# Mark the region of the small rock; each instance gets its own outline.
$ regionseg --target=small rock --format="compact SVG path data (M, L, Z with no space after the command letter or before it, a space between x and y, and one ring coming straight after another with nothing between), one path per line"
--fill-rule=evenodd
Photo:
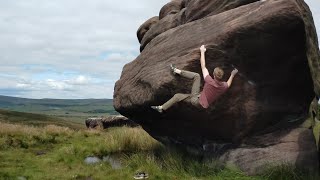
M99 127L105 129L111 127L119 127L124 126L135 127L139 125L135 123L135 122L129 119L124 116L118 115L109 115L111 116L96 118L88 118L85 122L87 128L97 128Z
M38 156L45 155L47 153L44 151L37 151L36 154Z

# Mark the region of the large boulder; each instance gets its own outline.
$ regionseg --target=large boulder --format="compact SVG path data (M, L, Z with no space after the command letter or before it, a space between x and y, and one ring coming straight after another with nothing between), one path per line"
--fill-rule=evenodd
M315 28L310 10L303 0L270 0L264 1L244 0L182 0L166 5L159 21L155 23L141 36L141 54L133 61L125 65L120 79L116 82L114 94L114 106L117 111L138 123L149 133L154 137L163 142L174 142L201 148L206 142L229 143L240 145L248 139L264 132L277 124L281 123L278 129L293 128L292 123L302 123L308 115L308 108L315 95L320 96L320 56ZM174 63L178 68L196 72L201 75L199 47L203 44L207 46L206 59L207 68L211 71L217 66L221 66L225 70L226 80L231 71L235 66L239 71L239 75L235 77L232 87L212 105L207 109L198 109L182 101L161 115L149 106L163 104L176 93L190 93L191 82L172 74L169 69L169 64ZM168 13L171 7L174 13Z

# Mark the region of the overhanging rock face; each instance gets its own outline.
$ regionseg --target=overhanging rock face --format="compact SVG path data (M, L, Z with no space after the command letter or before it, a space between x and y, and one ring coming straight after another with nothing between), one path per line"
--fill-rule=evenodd
M117 111L140 124L149 134L162 141L169 140L187 145L200 146L207 142L226 143L238 143L257 134L272 133L275 127L292 128L292 122L301 122L306 118L309 105L315 94L320 95L320 58L317 37L310 10L303 0L274 0L260 1L248 0L244 1L236 0L206 0L202 1L192 0L176 1L169 2L161 10L160 17L152 18L142 25L137 32L141 47L141 53L135 60L124 66L121 77L115 85L114 98L114 106ZM150 108L151 105L159 105L164 103L176 93L190 93L191 82L170 73L169 64L174 63L178 68L201 73L199 47L203 44L207 46L206 59L207 68L211 71L218 65L225 70L226 80L234 66L241 72L235 78L232 86L226 93L207 109L197 109L186 103L182 102L174 106L162 115Z

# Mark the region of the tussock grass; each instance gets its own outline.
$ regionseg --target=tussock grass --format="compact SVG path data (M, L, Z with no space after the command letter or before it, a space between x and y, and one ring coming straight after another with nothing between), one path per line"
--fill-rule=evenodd
M159 142L152 138L144 131L140 128L133 128L126 127L122 128L113 128L107 131L104 141L103 145L103 149L108 149L108 153L119 152L137 152L151 150L159 148L162 146Z
M285 163L280 165L274 166L270 165L270 166L265 168L267 169L263 172L262 177L265 179L271 180L275 179L288 180L316 180L320 179L320 177L318 176L313 175L305 170L299 169L292 165L293 164L287 164Z
M0 135L39 135L45 133L49 134L64 135L69 134L74 131L67 127L63 127L54 125L48 125L42 128L32 126L28 126L17 124L11 124L0 122L0 127L1 125L0 131Z
M7 149L11 147L16 148L22 148L27 149L31 147L41 146L49 144L55 144L63 141L67 138L71 136L74 131L66 127L61 127L53 125L49 125L45 127L41 128L37 127L21 125L17 124L12 124L4 123L0 122L0 138L1 136L0 145L0 149Z
M174 147L166 147L151 137L141 128L132 128L126 127L116 128L112 128L105 131L101 130L74 130L69 128L50 125L43 127L39 127L20 125L16 125L0 122L0 179L16 179L21 176L31 179L84 179L88 178L97 179L131 179L135 173L141 171L148 172L151 179L239 179L243 180L264 179L302 179L303 175L292 167L287 167L270 169L262 176L249 177L239 170L234 168L224 167L215 161L204 161L181 150ZM112 169L110 162L102 162L92 165L84 164L84 159L89 156L104 157L108 156L115 157L121 161L122 169Z

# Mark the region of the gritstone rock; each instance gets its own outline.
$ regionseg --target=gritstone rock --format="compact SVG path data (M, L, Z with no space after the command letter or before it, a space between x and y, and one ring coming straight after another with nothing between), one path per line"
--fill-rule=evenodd
M289 134L296 129L307 117L310 103L315 95L320 96L320 55L316 32L311 12L303 0L269 0L265 1L247 0L179 0L170 2L161 9L160 17L155 17L149 20L140 27L137 34L139 40L141 53L136 59L124 66L120 79L116 83L114 90L114 106L117 111L141 125L150 135L163 142L173 142L186 146L202 147L207 142L236 144L239 148L248 139L280 131ZM202 44L206 45L206 65L211 74L215 66L221 66L225 72L225 81L234 67L241 72L235 77L232 87L221 97L207 109L198 109L184 102L180 102L164 113L160 114L149 107L153 105L161 105L177 93L190 93L191 82L172 74L169 69L169 64L175 64L177 68L196 72L201 74L199 48ZM296 140L293 144L297 148L286 151L288 155L288 162L295 163L298 157L304 160L306 168L310 158L318 159L316 153L310 154L302 152L316 152L311 149L317 147L300 145L302 140L296 137L306 138L309 143L312 138L294 133ZM235 157L250 151L236 148L232 151L225 151L229 157ZM284 146L273 146L269 147L272 151L283 150ZM225 155L220 158L227 162L239 162L231 160ZM246 172L251 173L253 168L244 168L238 163ZM271 150L265 150L258 148L263 153L271 153ZM266 138L261 138L261 143L265 143ZM301 152L299 156L295 154L297 150ZM271 163L277 158L269 158ZM269 138L277 138L276 134ZM304 131L312 131L304 128Z
M106 117L94 118L88 118L85 122L87 128L101 128L105 129L111 127L117 127L124 126L135 127L139 125L135 123L135 122L123 116L117 115L110 115Z

